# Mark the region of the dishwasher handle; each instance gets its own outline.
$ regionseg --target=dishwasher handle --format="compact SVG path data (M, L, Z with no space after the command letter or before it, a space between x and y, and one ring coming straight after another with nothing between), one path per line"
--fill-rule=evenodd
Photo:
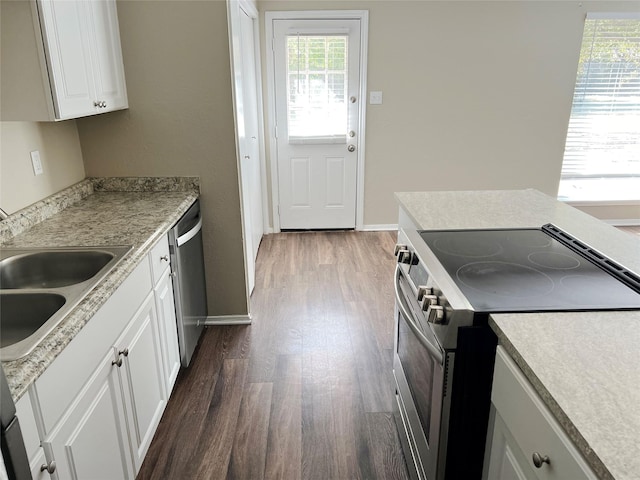
M202 227L202 217L200 216L199 220L195 226L184 234L177 237L176 242L177 246L179 247L186 243L194 237L201 231Z

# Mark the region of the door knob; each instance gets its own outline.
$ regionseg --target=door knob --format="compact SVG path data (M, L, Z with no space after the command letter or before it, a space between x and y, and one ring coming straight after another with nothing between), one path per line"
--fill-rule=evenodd
M47 473L52 474L56 471L56 465L55 461L52 461L47 464L42 464L40 468L40 472L47 471Z
M357 99L356 98L355 96L351 96L349 100L350 100L350 103L355 103Z
M348 144L347 150L350 152L354 152L356 149L355 145L351 144L349 146Z

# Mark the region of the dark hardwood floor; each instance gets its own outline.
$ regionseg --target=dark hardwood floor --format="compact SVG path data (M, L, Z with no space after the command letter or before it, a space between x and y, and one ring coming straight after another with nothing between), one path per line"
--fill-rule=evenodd
M311 232L267 235L263 240L257 262L256 285L252 298L253 325L245 326L210 327L206 329L190 368L180 372L175 389L137 479L354 479L406 479L407 474L392 415L393 282L395 232Z

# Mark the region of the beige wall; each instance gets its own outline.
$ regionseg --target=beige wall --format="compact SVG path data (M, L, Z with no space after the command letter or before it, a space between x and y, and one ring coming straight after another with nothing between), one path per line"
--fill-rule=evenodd
M205 261L210 315L245 314L247 310L243 261L243 248L232 100L226 5L224 1L122 1L117 4L130 109L123 111L77 120L87 176L147 176L200 175L204 223Z
M552 196L556 196L572 98L585 13L592 10L623 11L638 8L639 2L594 1L371 1L259 1L260 12L279 10L365 9L369 11L368 90L383 91L384 105L367 105L364 225L397 224L397 207L393 197L393 191L536 188Z
M0 206L8 213L12 213L84 179L85 174L78 135L75 120L56 123L13 122L0 122ZM30 151L39 150L44 173L38 176L34 175L31 162Z

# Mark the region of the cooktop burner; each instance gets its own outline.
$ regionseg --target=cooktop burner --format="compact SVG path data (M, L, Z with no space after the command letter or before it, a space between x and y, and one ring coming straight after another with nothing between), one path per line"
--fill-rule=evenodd
M426 231L419 232L431 250L475 310L491 312L631 309L640 308L640 290L637 276L617 265L552 225L548 225L540 229Z

